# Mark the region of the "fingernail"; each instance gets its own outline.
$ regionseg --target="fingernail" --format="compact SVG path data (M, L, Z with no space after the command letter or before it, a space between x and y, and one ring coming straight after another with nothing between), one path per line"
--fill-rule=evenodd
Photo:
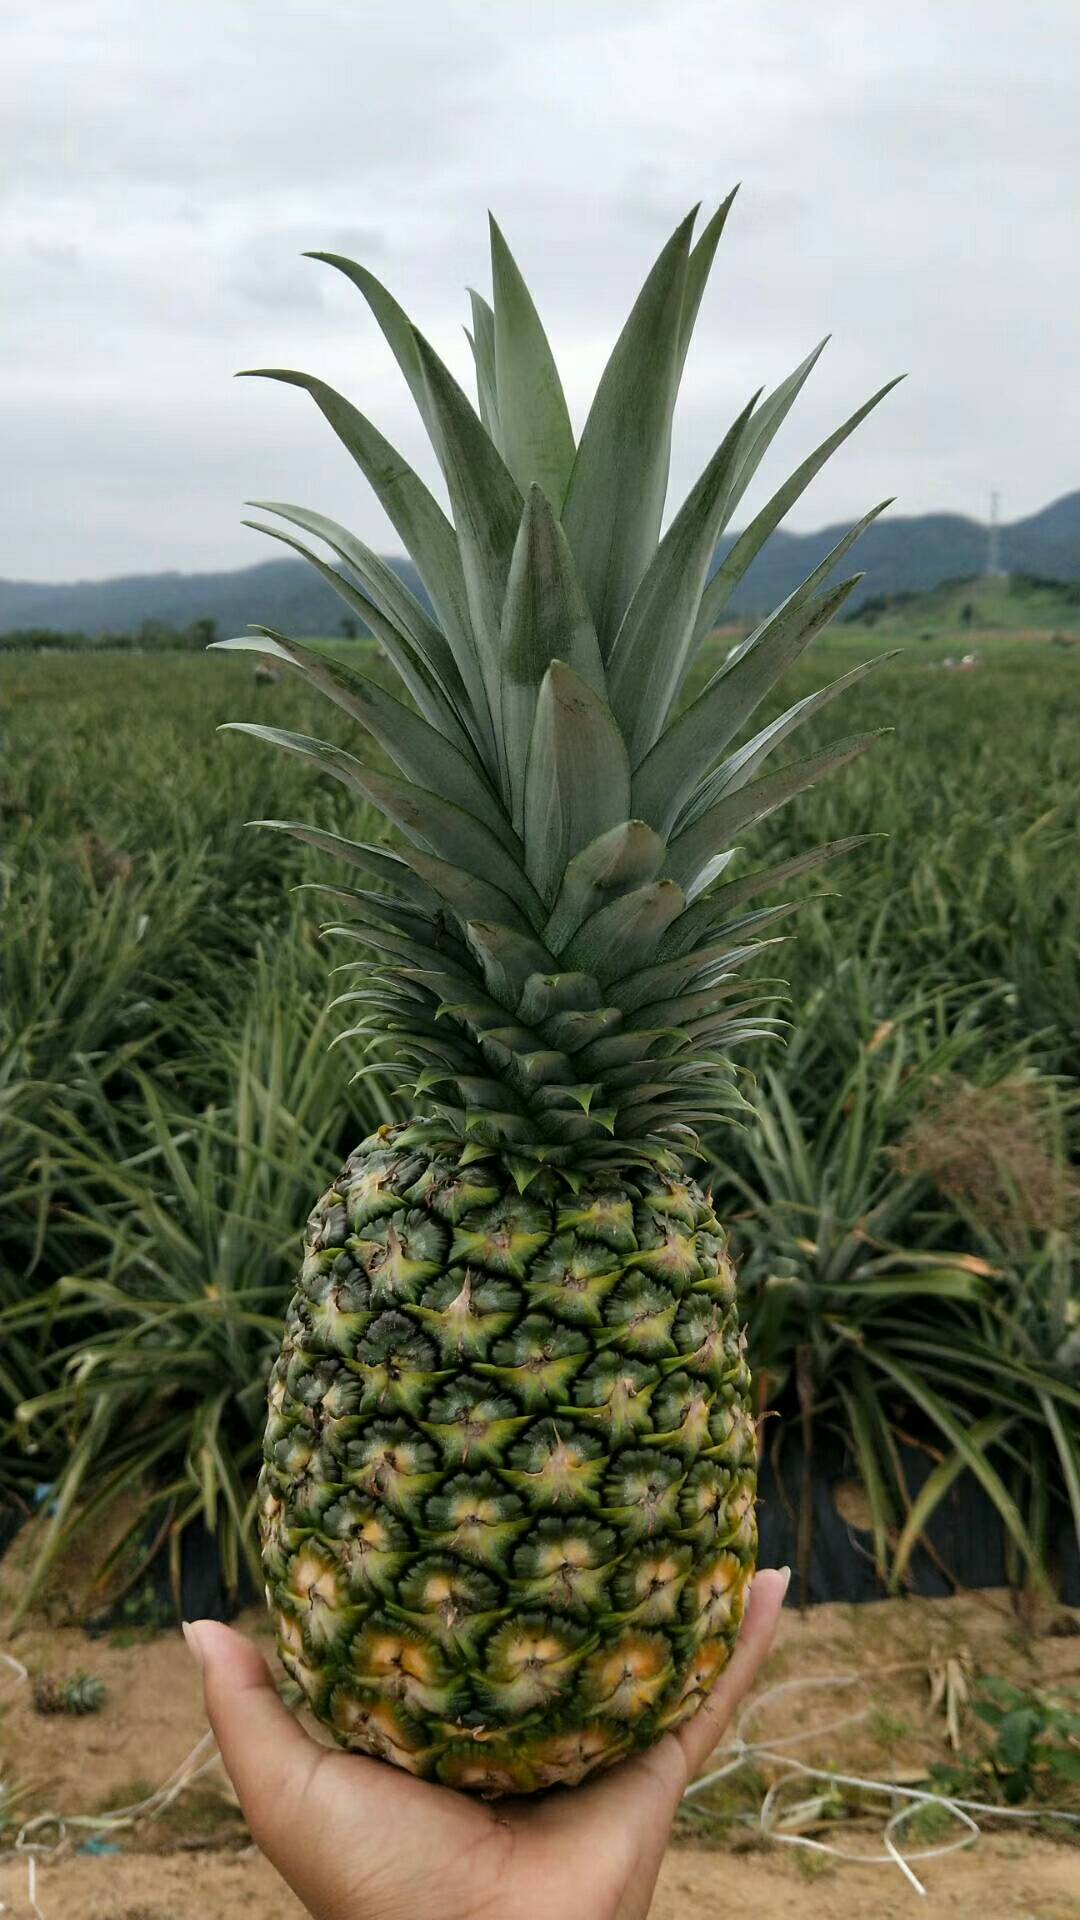
M182 1621L182 1631L188 1648L200 1669L203 1665L203 1655L198 1632L198 1623L193 1623Z
M791 1581L792 1573L791 1567L786 1565L777 1570L783 1579L783 1593L782 1598L785 1597Z

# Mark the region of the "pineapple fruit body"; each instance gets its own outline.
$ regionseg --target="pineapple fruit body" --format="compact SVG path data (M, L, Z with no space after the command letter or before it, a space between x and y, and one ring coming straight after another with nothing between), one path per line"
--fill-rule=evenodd
M359 1147L311 1215L302 1270L272 1378L260 1503L264 1567L284 1665L343 1746L389 1759L418 1775L486 1793L518 1793L577 1781L655 1739L693 1713L724 1666L736 1638L755 1552L755 1445L732 1265L710 1202L674 1159L659 1166L605 1167L570 1185L558 1169L542 1169L523 1193L498 1151L475 1159L400 1143L388 1128Z

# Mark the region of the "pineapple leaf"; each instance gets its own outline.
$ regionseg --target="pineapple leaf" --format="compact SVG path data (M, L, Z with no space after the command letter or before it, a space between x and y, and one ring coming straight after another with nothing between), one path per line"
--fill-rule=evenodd
M567 942L585 920L607 903L609 899L656 878L662 867L666 851L665 843L641 820L623 822L589 844L569 862L544 937L554 952L561 953Z
M477 292L470 288L469 293L474 331L470 334L466 331L473 357L476 375L478 404L483 425L498 448L503 451L498 406L495 350L494 315L488 302Z
M668 482L672 417L680 362L681 327L689 247L696 208L675 232L650 273L604 371L580 441L561 516L593 614L602 653L607 656L631 598L656 549Z
M816 448L775 493L737 540L709 583L702 600L700 623L702 634L707 634L717 624L720 612L765 542L831 455L904 376L900 375L886 383Z
M443 797L482 820L512 854L520 855L520 846L500 804L473 761L378 684L333 657L305 647L270 629L211 644L218 650L252 652L287 663L361 725L378 742L411 783L434 787Z
M626 820L629 812L630 776L625 743L608 705L569 667L558 659L549 666L540 687L527 756L524 797L524 833L526 873L549 908L557 896L568 862L597 836Z
M466 743L469 737L462 720L433 670L415 653L406 636L339 572L314 553L294 535L259 522L245 521L247 526L288 547L306 560L373 632L420 710L445 737L457 743ZM486 696L481 687L482 713L487 721Z
M546 916L524 873L511 853L480 819L437 794L367 767L333 744L300 734L255 723L226 723L223 729L240 732L311 759L389 818L411 843L452 863L483 874L508 893L534 925L541 925Z
M777 941L755 941L733 946L722 939L708 946L694 950L680 957L635 970L630 965L607 987L610 1000L625 1012L633 1011L652 1000L716 984L722 978L733 978L738 968ZM655 942L649 951L655 952Z
M364 297L398 363L428 434L432 437L427 388L417 351L415 330L407 315L394 297L368 269L344 256L328 252L310 251L304 257L333 266L352 282Z
M556 511L565 498L575 455L574 440L561 380L534 303L497 223L490 218L490 232L493 293L496 390L502 397L499 412L500 450L522 493L534 484L540 486Z
M689 255L680 325L677 365L677 381L681 377L700 306L722 232L739 189L736 184L702 230Z
M825 336L795 370L768 395L755 414L741 452L735 481L728 503L728 519L734 513L767 450L802 389L828 341L829 336Z
M515 544L503 610L500 643L501 727L510 783L511 816L518 832L523 829L525 765L540 685L553 659L560 658L601 697L606 697L605 676L595 632L566 538L541 487L530 486Z
M467 924L465 930L469 945L480 961L488 991L507 1008L516 1012L527 980L535 973L548 971L554 967L554 958L535 937L524 935L511 927L475 920Z
M523 509L521 493L472 407L422 335L414 335L429 391L433 441L442 467L454 515L473 631L493 715L499 711L498 646L502 612L513 551ZM505 763L500 744L500 766L504 792L507 785Z
M661 541L635 591L607 660L611 703L626 738L632 766L641 762L663 729L669 708L692 656L701 600L724 519L734 470L755 402L756 395L736 420Z
M472 632L464 573L454 528L424 483L362 413L327 384L313 377L289 369L256 369L243 376L268 378L300 387L310 395L367 479L417 568L459 665L477 648Z
M662 879L650 883L609 903L587 919L568 943L563 956L565 963L591 973L603 983L630 971L654 950L657 938L682 910L684 899L681 888L668 880Z
M866 834L849 836L824 844L773 868L755 869L740 880L716 889L681 916L662 940L658 949L658 959L683 951L685 947L704 937L733 910L758 895L857 849L880 836Z
M680 825L689 824L726 793L736 791L745 786L776 747L794 731L839 696L883 664L895 658L898 650L891 650L857 666L824 687L798 701L733 754L704 781L680 820Z
M668 726L634 776L634 808L663 832L668 833L696 785L786 670L829 622L862 576L855 576L812 601L811 594L883 508L881 504L859 521L776 611L760 624L712 677L700 695Z
M367 873L394 887L422 908L438 911L441 906L440 893L418 874L414 877L411 858L407 859L399 852L354 841L330 831L299 822L261 818L247 823L252 826L278 831Z
M724 798L676 836L669 845L666 873L684 887L688 901L692 901L714 877L713 860L718 850L726 845L734 834L764 818L822 778L857 758L880 737L880 731L846 738L809 757L789 765Z
M523 932L531 931L531 923L514 900L490 882L419 849L410 849L401 855L417 878L464 923L472 919L492 919Z
M467 961L467 954L447 928L442 908L424 912L407 904L369 890L321 882L302 882L295 891L316 893L341 902L349 907L358 923L371 927L393 926L436 952L447 952L460 963Z
M698 943L722 934L758 932L770 925L800 910L808 901L833 897L825 894L812 894L804 899L783 903L731 918L721 899L724 889L719 889L699 901L685 912L658 944L654 958L657 963L685 954Z
M401 631L429 666L447 695L456 702L464 699L464 685L456 662L442 632L392 567L335 520L287 502L253 501L248 505L274 514L321 540L355 573L378 610Z

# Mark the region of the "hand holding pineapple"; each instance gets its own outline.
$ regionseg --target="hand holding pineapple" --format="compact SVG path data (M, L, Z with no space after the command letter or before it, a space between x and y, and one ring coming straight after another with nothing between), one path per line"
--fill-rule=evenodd
M331 930L356 944L342 995L367 1066L411 1099L411 1115L360 1144L314 1210L270 1392L260 1503L263 1562L284 1665L341 1744L424 1778L491 1797L577 1783L685 1727L732 1656L754 1560L756 1437L725 1228L685 1164L699 1137L745 1106L729 1056L776 1029L770 984L739 977L787 906L747 907L759 894L859 843L851 838L732 880L733 839L871 743L856 735L763 774L772 751L867 670L857 667L736 745L779 676L830 619L856 581L821 590L871 513L686 701L697 653L762 542L879 394L823 443L763 507L716 570L716 546L821 349L764 398L750 401L662 536L674 398L729 199L693 242L693 214L664 247L620 336L576 445L556 367L532 300L497 227L492 230L493 305L473 296L478 412L387 290L354 261L323 255L362 292L398 361L440 462L453 519L361 412L308 374L271 374L309 392L377 494L424 580L430 609L364 544L324 515L276 502L269 511L330 547L346 576L285 532L373 631L410 697L267 628L221 644L291 665L359 727L363 760L328 742L258 724L241 729L329 771L395 830L394 845L373 845L293 821L266 822L345 862L366 884L327 889L350 921Z
M197 1622L185 1629L203 1671L207 1711L255 1841L317 1920L551 1920L642 1920L648 1911L670 1825L683 1790L717 1744L772 1644L788 1573L758 1572L737 1652L699 1713L677 1730L575 1793L485 1804L361 1757L314 1744L280 1701L265 1663L250 1642L214 1621Z

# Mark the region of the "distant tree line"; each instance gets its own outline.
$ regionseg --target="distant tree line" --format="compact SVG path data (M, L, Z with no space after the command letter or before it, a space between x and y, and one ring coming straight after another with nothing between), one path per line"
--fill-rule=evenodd
M144 620L134 630L122 632L106 632L90 635L82 631L64 631L48 628L15 629L0 634L0 650L17 651L94 651L103 650L152 651L202 651L219 637L218 621L212 618L198 618L183 628L155 619Z

